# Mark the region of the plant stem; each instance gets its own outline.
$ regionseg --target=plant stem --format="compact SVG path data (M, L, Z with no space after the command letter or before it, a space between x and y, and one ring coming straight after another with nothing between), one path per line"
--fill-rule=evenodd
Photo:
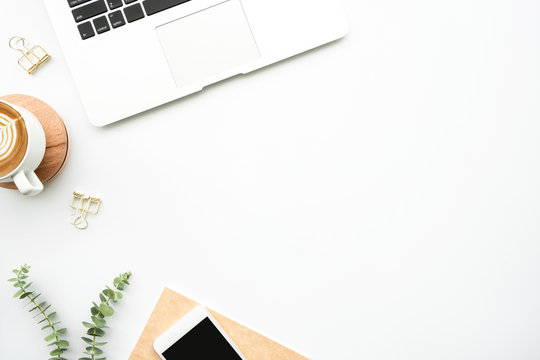
M29 299L30 297L30 302L38 309L49 325L52 331L56 334L56 330L51 320L46 314L44 310L42 308L35 300L35 298L32 298L30 294ZM23 280L21 279L20 278L20 274L22 271L17 274L17 279L19 282ZM55 337L57 343L60 340L58 334ZM56 345L57 349L61 349L59 345ZM57 354L57 358L61 357Z
M92 341L93 339L92 346L92 353L91 358L92 356L92 360L94 360L94 355L95 357L94 352L95 344L96 340L95 342L96 338L94 334Z
M95 360L94 356L94 351L96 340L96 334L92 335L92 349L91 354L92 352L91 359L94 360ZM111 299L111 298L107 296L107 301L104 303L108 306ZM114 291L117 291L118 289L119 284L118 284L114 286ZM100 315L99 314L103 315L100 310L96 316Z

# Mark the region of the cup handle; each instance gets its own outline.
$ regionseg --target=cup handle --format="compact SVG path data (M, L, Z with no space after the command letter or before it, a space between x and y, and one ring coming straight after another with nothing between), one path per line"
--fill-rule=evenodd
M13 180L20 192L24 195L30 196L34 196L40 193L43 189L43 185L37 176L34 171L27 173L23 171L21 171L14 176L13 175Z

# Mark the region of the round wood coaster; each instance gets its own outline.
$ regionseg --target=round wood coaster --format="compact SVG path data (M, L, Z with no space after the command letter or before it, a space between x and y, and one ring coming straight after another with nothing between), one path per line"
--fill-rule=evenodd
M69 144L69 140L67 130L61 117L57 114L55 110L46 103L38 99L27 95L14 94L1 97L0 98L5 101L22 107L34 114L43 126L46 137L46 148L44 157L41 163L35 172L43 184L50 182L62 169L68 156ZM17 189L14 183L0 183L0 188L13 189Z

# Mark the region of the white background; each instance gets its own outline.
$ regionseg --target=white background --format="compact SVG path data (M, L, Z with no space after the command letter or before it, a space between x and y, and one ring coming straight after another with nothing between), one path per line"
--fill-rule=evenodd
M109 127L96 129L87 122L52 29L40 0L0 2L0 93L28 93L50 102L65 119L72 139L71 155L64 171L38 198L24 198L14 191L0 191L0 279L9 278L11 269L26 261L34 266L31 274L38 290L43 291L69 329L70 360L80 357L82 324L97 293L119 272L130 269L134 272L132 284L111 323L106 350L109 360L127 359L164 286L169 286L314 359L538 359L540 355L540 104L540 4L537 0L375 1L344 0L351 24L348 38L260 71L213 86L206 91ZM44 337L3 279L0 283L0 359L47 359ZM47 48L55 59L30 78L16 65L17 55L6 46L12 35L23 35ZM104 197L101 214L91 217L89 229L81 233L68 224L69 202L75 189ZM122 67L122 60L110 59L114 66Z

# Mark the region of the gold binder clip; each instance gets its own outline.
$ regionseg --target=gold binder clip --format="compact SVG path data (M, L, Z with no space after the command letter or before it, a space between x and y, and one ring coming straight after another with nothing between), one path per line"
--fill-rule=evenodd
M94 197L85 195L80 193L74 192L72 201L70 207L76 211L72 215L72 219L71 224L75 226L77 229L82 230L86 229L88 226L88 222L87 218L88 214L97 214L99 211L101 203L101 199Z
M9 46L13 49L20 52L23 56L19 59L18 63L28 74L32 74L44 63L48 61L51 57L41 46L37 45L31 48L29 47L29 43L25 38L19 37L12 37L9 42Z

